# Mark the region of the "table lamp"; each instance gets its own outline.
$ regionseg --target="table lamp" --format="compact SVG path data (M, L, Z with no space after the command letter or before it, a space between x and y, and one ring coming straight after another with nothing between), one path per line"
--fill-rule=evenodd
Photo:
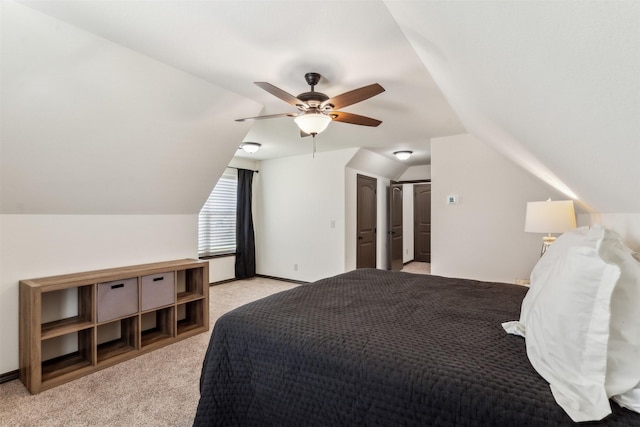
M525 232L540 233L547 233L547 236L543 237L543 242L541 252L541 257L550 245L554 242L556 238L552 233L563 233L571 229L576 228L576 222L573 200L553 201L549 198L547 201L533 202L527 202L525 225Z

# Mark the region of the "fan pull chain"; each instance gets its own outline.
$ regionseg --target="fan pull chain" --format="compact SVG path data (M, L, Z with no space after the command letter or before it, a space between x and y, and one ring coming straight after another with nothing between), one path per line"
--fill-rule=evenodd
M313 147L313 152L312 157L315 158L316 148L316 143L315 136L316 138L316 133L312 133Z

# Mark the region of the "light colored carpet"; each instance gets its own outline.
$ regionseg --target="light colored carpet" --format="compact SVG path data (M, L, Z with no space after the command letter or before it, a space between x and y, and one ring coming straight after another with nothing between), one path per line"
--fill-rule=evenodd
M431 269L430 267L430 263L418 262L411 262L405 265L404 264L402 271L411 273L422 274L430 274Z
M35 395L31 395L18 379L0 385L0 426L192 426L199 397L199 379L202 362L210 336L209 331L119 364ZM223 314L239 306L266 296L299 286L291 283L263 278L254 278L210 287L210 327ZM431 264L412 262L403 267L403 271L424 274L429 274Z
M18 379L0 385L0 426L192 426L199 397L199 382L200 370L210 335L210 331L119 364L35 395L31 395ZM294 288L296 284L262 278L254 278L210 287L210 327L224 313L239 306L274 293Z

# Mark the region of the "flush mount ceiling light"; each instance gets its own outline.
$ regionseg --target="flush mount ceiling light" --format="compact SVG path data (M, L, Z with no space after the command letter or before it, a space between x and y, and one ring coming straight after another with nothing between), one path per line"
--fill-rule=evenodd
M239 147L241 148L246 152L252 154L256 152L260 149L261 145L261 144L253 142L245 142Z
M298 126L302 132L312 135L316 135L322 132L326 129L328 125L331 121L331 117L325 114L318 112L308 112L294 118L294 121Z
M399 160L406 160L412 155L412 151L404 150L402 151L397 151L393 153Z

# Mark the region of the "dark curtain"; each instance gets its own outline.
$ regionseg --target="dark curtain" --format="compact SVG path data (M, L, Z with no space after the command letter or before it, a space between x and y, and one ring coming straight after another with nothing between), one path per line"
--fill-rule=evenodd
M252 213L252 189L253 171L244 169L238 169L237 198L236 231L236 248L235 271L235 277L239 279L253 277L256 275L255 252L255 240Z

